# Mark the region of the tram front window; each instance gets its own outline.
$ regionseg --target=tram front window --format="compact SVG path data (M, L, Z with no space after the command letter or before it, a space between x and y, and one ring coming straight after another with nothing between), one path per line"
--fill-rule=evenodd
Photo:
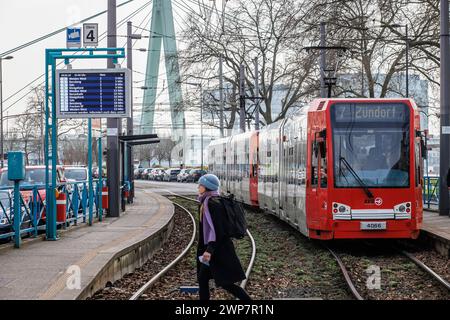
M339 103L332 106L332 117L334 156L334 173L335 187L357 187L361 188L394 187L409 187L409 156L410 152L409 143L409 113L406 105L397 103L387 104Z

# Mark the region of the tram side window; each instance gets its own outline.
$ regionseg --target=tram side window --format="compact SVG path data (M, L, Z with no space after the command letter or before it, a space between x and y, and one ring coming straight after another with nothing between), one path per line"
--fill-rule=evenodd
M317 186L318 182L318 159L319 151L314 142L311 145L311 155L312 159L311 164L311 185L313 186Z

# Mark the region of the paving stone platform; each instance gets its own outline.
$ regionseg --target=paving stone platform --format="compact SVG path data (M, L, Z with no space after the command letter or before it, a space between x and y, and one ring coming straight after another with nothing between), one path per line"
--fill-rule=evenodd
M134 204L127 206L126 212L122 212L120 218L106 218L101 222L97 222L90 226L82 224L61 233L59 241L45 241L38 239L31 241L26 241L20 249L16 249L9 245L0 247L0 299L84 299L105 285L107 281L114 281L143 264L161 245L164 240L168 237L173 226L173 205L166 198L142 189L137 189Z
M438 251L442 254L446 256L450 257L450 216L442 216L435 212L428 211L424 211L423 218L422 232L426 234L430 238L434 240L435 246Z

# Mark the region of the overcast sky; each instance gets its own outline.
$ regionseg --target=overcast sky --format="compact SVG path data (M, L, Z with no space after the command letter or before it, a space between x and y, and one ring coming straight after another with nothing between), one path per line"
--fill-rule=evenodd
M107 0L41 0L37 1L23 0L0 1L0 53L4 52L15 47L99 12L107 8ZM44 53L46 48L64 48L66 44L66 34L63 32L48 39L12 54L14 58L13 60L3 61L3 100L39 76L44 73ZM147 0L136 0L118 9L117 18L118 22L148 2ZM10 115L22 112L26 104L26 98L14 106L8 109L9 105L26 92L25 91L4 103L4 111ZM133 25L139 25L149 28L150 14L152 5L150 5L132 19ZM147 54L134 50L133 55L134 70L145 72ZM95 63L91 61L78 61L73 64L73 68L93 67L106 68L106 62ZM175 27L178 31L182 24L180 20L186 15L181 8L174 3L173 7L176 21ZM99 22L99 35L106 31L107 24L106 14L89 22ZM160 63L160 78L158 88L166 84L164 73L164 63ZM135 48L147 48L149 40L145 38L136 43ZM140 104L142 100L142 90L135 89L135 102ZM126 22L118 31L118 35L126 35ZM118 37L118 47L125 45L126 38ZM134 73L134 81L143 80L145 76ZM158 101L164 103L167 98L163 93ZM135 29L134 32L149 35L144 31ZM99 45L106 48L106 39ZM134 86L142 86L144 82L139 82ZM126 0L117 0L118 5ZM127 66L125 61L122 66ZM43 77L38 81L44 81ZM157 114L155 121L159 118ZM190 7L195 8L191 3Z

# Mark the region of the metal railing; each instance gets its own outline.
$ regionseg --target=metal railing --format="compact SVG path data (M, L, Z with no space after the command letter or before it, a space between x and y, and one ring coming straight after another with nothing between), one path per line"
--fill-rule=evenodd
M20 185L20 224L15 224L21 227L15 230L14 224L14 187L10 186L4 187L0 187L0 240L7 241L19 237L19 239L26 235L33 237L38 236L39 232L46 230L46 190L44 184L34 185L25 185ZM93 179L93 192L92 203L89 201L89 185L88 181L67 182L59 185L55 191L59 195L64 193L65 196L63 200L58 196L57 198L57 215L56 224L61 228L65 229L72 223L76 226L79 221L86 222L90 220L89 213L89 209L92 204L95 217L101 220L103 214L101 205L102 197L102 188L106 183L106 179ZM65 200L65 212L61 212L62 208L58 206L64 204Z
M440 178L435 176L424 176L423 198L424 205L429 209L433 205L438 205L439 203L439 188Z

